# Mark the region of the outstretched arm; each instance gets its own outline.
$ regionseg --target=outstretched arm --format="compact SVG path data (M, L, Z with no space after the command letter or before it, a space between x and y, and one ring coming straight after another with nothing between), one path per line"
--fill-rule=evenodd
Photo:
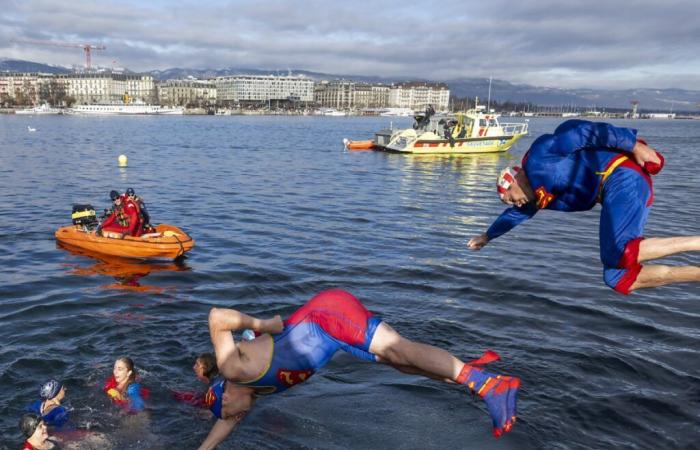
M245 412L241 412L232 418L225 419L218 419L215 423L204 442L200 445L199 450L208 450L213 449L226 438L230 434L245 415Z
M530 218L538 211L534 204L529 204L524 207L520 208L514 206L505 210L493 223L485 233L469 240L468 247L473 250L480 250L492 240L504 234L521 223Z

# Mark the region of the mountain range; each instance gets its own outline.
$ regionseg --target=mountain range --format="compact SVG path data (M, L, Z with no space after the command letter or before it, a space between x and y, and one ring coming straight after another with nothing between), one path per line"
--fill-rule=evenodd
M700 109L700 90L638 88L619 90L581 88L563 89L511 83L507 81L494 79L491 83L491 99L500 102L530 103L535 105L551 107L555 109L629 109L631 101L639 101L639 111L684 112L698 113ZM242 75L286 75L290 73L297 75L304 75L316 81L324 80L343 79L363 82L388 84L401 81L409 81L405 79L384 77L329 74L296 69L279 71L273 70L244 68L200 69L172 68L165 70L156 70L142 72L153 76L156 80L179 79L190 77L205 79L219 76ZM449 86L451 97L466 98L478 97L485 102L489 91L489 80L484 78L462 78L449 80L440 80ZM0 59L0 72L72 73L73 69L21 60ZM411 81L432 81L412 78ZM134 73L125 69L124 73Z

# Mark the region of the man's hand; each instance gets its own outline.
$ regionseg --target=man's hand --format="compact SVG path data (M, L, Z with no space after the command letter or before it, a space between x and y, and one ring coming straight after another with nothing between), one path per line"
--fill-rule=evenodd
M486 233L485 233L471 239L468 243L468 247L472 250L479 250L488 244L489 240L489 239Z
M263 320L261 332L273 334L277 333L281 333L283 331L284 325L280 315L276 315L274 318L270 319Z
M644 141L638 140L635 145L632 151L635 160L641 167L645 167L645 163L649 163L657 165L657 166L661 164L661 161L655 150L648 146Z

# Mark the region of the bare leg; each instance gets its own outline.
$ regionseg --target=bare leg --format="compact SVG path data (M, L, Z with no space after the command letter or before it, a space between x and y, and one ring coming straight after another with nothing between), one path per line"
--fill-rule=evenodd
M414 375L418 375L433 379L439 381L450 383L454 383L454 381L448 378L441 377L437 376L433 373L424 371L419 369L414 366L393 364L389 363L393 368L403 373Z
M637 289L653 287L676 283L700 281L700 267L688 266L679 267L660 265L647 265L642 268L636 280L629 289L633 291Z
M641 241L639 249L638 262L641 263L648 260L656 259L682 252L695 251L700 251L700 236L677 236L679 237L657 238L648 238Z
M417 373L441 380L456 380L465 363L444 350L430 345L414 342L403 337L383 321L378 327L369 348L370 352L376 355L379 362L388 363L405 373Z
M445 350L430 345L414 342L401 336L387 324L382 322L377 328L368 350L377 357L378 362L386 363L405 373L420 374L434 379L466 385L486 402L493 424L493 435L499 437L504 433L510 431L516 420L517 393L521 381L514 377L497 376L463 362Z

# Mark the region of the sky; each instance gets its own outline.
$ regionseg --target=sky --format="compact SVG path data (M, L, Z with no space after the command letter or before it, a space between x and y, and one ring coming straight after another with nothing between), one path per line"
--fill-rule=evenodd
M250 68L283 71L298 69L332 74L373 76L441 81L481 77L546 87L614 89L637 88L675 88L700 90L700 1L604 0L495 0L483 1L307 0L176 1L154 0L0 0L0 58L17 59L66 66L85 64L82 49L26 43L21 40L33 40L104 45L106 50L93 52L93 65L123 67L135 71L174 68Z

